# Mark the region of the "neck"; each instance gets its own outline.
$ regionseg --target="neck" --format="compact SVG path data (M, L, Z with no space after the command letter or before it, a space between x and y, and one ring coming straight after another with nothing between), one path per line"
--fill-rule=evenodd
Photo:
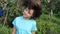
M24 18L25 20L29 20L31 18L25 17Z

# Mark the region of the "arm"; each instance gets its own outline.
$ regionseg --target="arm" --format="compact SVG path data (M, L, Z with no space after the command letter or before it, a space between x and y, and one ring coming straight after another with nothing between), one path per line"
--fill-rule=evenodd
M34 22L32 26L32 34L36 34L37 29L36 24L36 22Z
M35 31L32 31L32 34L36 34Z
M13 29L12 34L16 34L16 28L14 26L13 28L12 31Z

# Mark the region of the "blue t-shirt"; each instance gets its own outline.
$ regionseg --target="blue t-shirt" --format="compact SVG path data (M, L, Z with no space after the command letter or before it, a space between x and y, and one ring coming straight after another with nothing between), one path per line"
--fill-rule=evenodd
M19 16L21 17L16 17L12 23L16 28L16 34L32 34L32 31L36 31L37 30L36 25L36 21L32 19L28 20L25 20L23 16Z

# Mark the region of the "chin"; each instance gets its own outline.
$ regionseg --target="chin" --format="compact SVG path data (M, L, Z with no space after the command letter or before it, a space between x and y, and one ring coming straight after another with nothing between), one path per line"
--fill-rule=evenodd
M22 15L26 18L28 16Z

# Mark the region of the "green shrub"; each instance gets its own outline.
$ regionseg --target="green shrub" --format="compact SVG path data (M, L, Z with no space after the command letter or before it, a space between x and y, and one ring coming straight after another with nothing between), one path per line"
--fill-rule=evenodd
M2 26L0 23L0 34L11 34L12 30L12 29L5 26Z
M47 15L42 14L39 20L35 20L37 21L37 34L60 34L60 26L59 25L48 20L44 20L48 18Z

